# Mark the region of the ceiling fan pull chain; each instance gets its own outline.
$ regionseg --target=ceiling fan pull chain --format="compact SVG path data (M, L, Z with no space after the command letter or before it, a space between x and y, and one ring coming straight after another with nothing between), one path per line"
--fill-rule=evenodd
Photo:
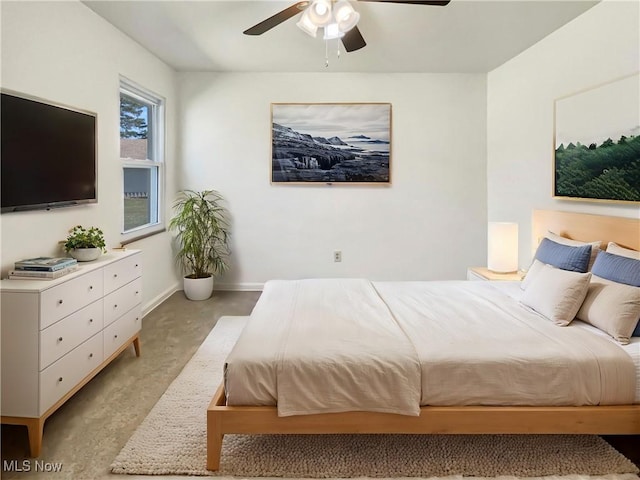
M325 68L328 68L329 66L328 50L328 46L329 40L325 40Z

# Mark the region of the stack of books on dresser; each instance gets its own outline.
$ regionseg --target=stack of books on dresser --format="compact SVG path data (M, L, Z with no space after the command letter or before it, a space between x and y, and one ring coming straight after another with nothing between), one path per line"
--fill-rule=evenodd
M76 259L68 257L39 257L22 260L14 263L14 269L9 272L9 279L40 279L49 280L58 278L68 274L74 271L78 268Z

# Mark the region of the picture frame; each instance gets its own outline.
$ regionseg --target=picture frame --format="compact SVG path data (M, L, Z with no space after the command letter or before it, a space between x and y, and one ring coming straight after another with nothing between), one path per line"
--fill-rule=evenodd
M554 103L554 152L553 175L553 197L557 199L627 203L640 203L640 72L607 83L556 99Z
M271 103L271 184L346 184L387 185L391 184L391 103Z

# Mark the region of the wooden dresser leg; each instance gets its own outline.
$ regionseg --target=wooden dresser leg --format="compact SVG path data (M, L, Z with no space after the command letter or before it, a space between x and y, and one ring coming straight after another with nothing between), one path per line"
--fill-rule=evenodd
M134 350L135 350L136 357L140 357L141 352L140 351L140 341L139 337L136 337L133 341Z
M30 457L39 457L41 451L43 435L44 419L42 418L30 418L24 420L27 427L30 450Z

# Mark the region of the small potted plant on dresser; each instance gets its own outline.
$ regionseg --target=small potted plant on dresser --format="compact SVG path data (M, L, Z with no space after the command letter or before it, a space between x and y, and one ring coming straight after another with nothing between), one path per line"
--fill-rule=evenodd
M184 274L184 293L191 300L206 300L212 295L214 282L214 276L225 272L228 267L227 260L229 253L229 240L230 228L227 209L221 204L224 200L219 192L212 190L197 191L189 190L180 191L174 205L175 213L169 224L169 229L176 232L176 261Z
M87 229L79 225L72 228L64 244L64 250L74 258L80 262L85 261L91 261L97 259L102 253L106 253L106 246L102 230L93 226Z

